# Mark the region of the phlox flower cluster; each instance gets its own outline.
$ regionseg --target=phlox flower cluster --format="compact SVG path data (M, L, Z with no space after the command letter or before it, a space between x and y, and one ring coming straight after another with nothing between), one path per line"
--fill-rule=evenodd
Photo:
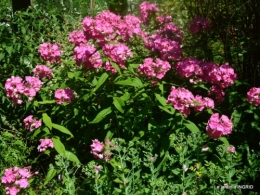
M60 59L60 58L62 51L61 51L59 46L56 44L52 44L48 42L44 42L46 43L41 44L39 47L38 53L39 52L42 59L42 60L47 61L49 61L51 64L59 61Z
M197 16L199 17L194 18L190 23L190 31L194 34L196 34L203 31L208 30L211 28L211 25L205 18L201 17Z
M164 15L166 16L159 16L156 18L159 23L159 25L168 24L166 23L171 23L172 21L172 17L168 15Z
M69 38L69 42L72 43L73 43L77 46L83 43L83 44L87 43L87 41L85 37L84 32L81 30L74 30L74 31L70 33Z
M46 138L47 139L42 139L38 140L40 141L40 144L37 148L39 152L43 152L48 148L54 148L54 145L52 139Z
M215 106L214 102L211 98L199 96L200 95L196 95L194 99L195 102L193 108L194 106L194 110L198 112L204 110L205 107L210 108L208 109L213 109Z
M162 60L172 61L179 60L181 57L182 51L181 47L182 36L183 32L174 24L172 22L168 23L167 23L158 30L153 34L147 37L145 41L145 48L146 48L159 55Z
M206 107L212 109L214 108L214 101L211 99L207 97L195 96L188 90L184 88L176 88L173 86L172 86L170 95L169 95L167 100L166 103L168 104L172 104L176 110L180 111L184 116L186 116L190 114L190 108L194 108L195 111L201 111Z
M41 120L35 120L37 119L33 118L33 115L29 115L31 116L27 116L23 121L25 125L25 128L30 131L32 132L33 130L38 128L42 125Z
M30 167L19 168L17 167L12 167L14 168L9 168L5 170L4 175L2 178L2 182L5 186L6 194L15 195L20 192L20 189L24 189L28 187L29 183L28 179L34 175L34 174L38 174L38 172L32 173L29 172Z
M233 68L228 65L228 63L226 63L220 66L218 66L214 63L201 61L194 58L186 58L180 62L176 63L175 68L177 72L181 77L190 78L190 83L195 83L204 81L213 84L209 92L209 95L216 95L216 100L220 102L221 101L223 101L224 97L224 93L223 89L226 88L232 84L233 84L237 77L236 73L235 73Z
M100 45L101 46L108 41L113 40L115 37L115 29L117 25L120 20L120 16L117 15L107 10L98 14L94 19L90 17L85 17L82 22L82 24L86 40L88 40L92 39L97 41Z
M221 115L223 116L219 117L219 113L216 113L212 114L209 120L206 128L206 132L208 136L213 138L216 139L217 139L225 135L231 134L232 130L232 121L225 115Z
M41 79L46 78L50 80L53 78L52 73L52 69L44 65L37 65L33 71L34 75L34 77L40 78Z
M43 82L42 82L36 77L26 76L25 79L24 86L25 86L23 94L24 94L24 95L29 97L28 100L31 101L33 100L33 97L35 97L37 92L40 90L43 84Z
M168 104L172 104L176 110L180 111L184 116L188 116L186 115L190 114L190 107L193 107L194 105L193 100L194 102L194 96L189 90L182 88L176 88L173 86L172 86L170 95L169 95L166 103Z
M143 32L140 27L141 23L140 19L138 17L131 15L125 15L122 20L119 21L116 27L116 34L120 36L122 39L122 40L127 42L128 41L135 35L141 35Z
M93 154L95 158L101 159L105 159L106 163L107 162L111 159L111 151L109 149L110 144L111 144L109 140L106 141L104 145L101 141L100 143L96 138L90 146L91 148L91 154Z
M43 83L37 78L36 77L26 76L24 82L22 78L18 77L11 76L11 78L7 79L5 85L5 90L7 94L7 97L12 99L14 104L23 104L22 95L28 96L28 100L31 101L33 100L33 97L35 97L37 92L40 90Z
M132 37L133 39L134 35L144 36L144 32L140 29L141 21L138 17L131 15L127 15L122 18L119 16L107 10L100 13L95 17L94 18L90 17L85 17L82 22L83 29L86 41L92 40L91 39L99 44L99 46L103 46L105 44L109 41L114 41L122 39L124 41L129 41ZM74 32L72 36L76 37L74 35L75 33ZM80 40L82 37L82 35L80 35ZM77 40L79 39L78 37ZM81 41L76 41L79 42Z
M233 146L229 146L228 148L227 146L227 151L231 153L235 153L235 147Z
M155 63L152 58L147 58L144 60L144 64L141 64L138 69L139 74L144 75L149 78L156 78L161 79L165 76L166 72L170 70L171 68L169 62L160 60L161 59L156 58Z
M149 16L151 16L151 14L154 14L159 11L159 10L156 5L157 4L152 4L146 1L145 1L139 5L140 17L141 21L145 24L149 24Z
M122 68L125 68L125 64L127 57L133 57L133 55L131 51L125 44L119 43L117 44L105 44L102 48L105 55L109 57Z
M57 89L55 92L55 99L58 105L59 104L63 104L61 103L66 102L67 104L71 103L71 100L75 98L75 96L72 90L68 89Z
M200 79L198 80L201 81L202 81L203 73L202 69L200 65L202 62L200 61L195 58L185 58L184 60L179 62L175 64L174 69L175 67L176 71L181 77L190 78L194 80Z
M74 50L74 60L75 60L77 65L79 66L83 64L85 68L89 69L92 68L100 68L102 65L102 60L99 52L95 49L94 45L90 45L82 44L80 45L75 47Z
M12 77L8 79L7 78L5 85L5 90L7 94L7 97L12 99L14 104L22 104L23 100L22 102L21 96L23 95L24 89L25 88L23 84L23 79L19 77L10 76Z
M247 93L247 101L251 103L255 106L259 106L260 104L260 88L256 88L254 87L250 89Z

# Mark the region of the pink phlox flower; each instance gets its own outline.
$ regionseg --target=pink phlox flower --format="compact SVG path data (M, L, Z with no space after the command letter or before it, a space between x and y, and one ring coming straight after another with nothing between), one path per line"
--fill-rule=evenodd
M36 96L36 94L41 88L43 84L44 83L40 81L39 78L35 77L27 76L25 77L24 86L25 86L23 94L24 94L24 95L29 97L29 101L32 101L32 98Z
M7 97L12 99L14 104L22 104L23 100L22 102L21 96L23 95L25 87L23 83L23 79L21 77L17 77L11 76L10 78L6 80L5 86L5 90L7 94Z
M160 60L161 59L156 58L155 62L154 63L152 58L147 58L144 60L144 64L141 64L138 69L139 74L147 76L149 79L152 78L156 78L161 79L165 76L166 72L168 72L171 68L169 62Z
M148 25L149 23L149 16L151 16L151 14L154 14L159 11L159 10L156 5L157 4L152 4L146 1L145 1L139 5L140 17L141 21L145 24Z
M105 55L111 58L111 60L118 64L120 68L125 68L125 66L124 66L127 59L127 57L133 57L133 55L129 47L124 44L120 43L116 44L105 44L102 49Z
M38 53L39 51L41 58L45 61L49 61L52 65L52 63L57 62L61 59L60 58L62 51L60 50L60 46L56 44L52 44L48 42L44 42L46 43L41 44L39 47Z
M100 68L102 65L102 61L100 53L98 52L94 46L95 45L88 45L82 44L80 45L75 47L74 50L74 60L75 60L77 65L79 66L83 64L86 69L95 68Z
M81 30L75 30L71 32L69 36L69 41L70 43L74 43L76 46L82 44L87 43L87 41L85 37L84 32Z
M34 75L34 77L37 77L41 79L44 78L50 79L50 80L53 78L52 73L52 69L51 69L48 67L44 65L37 65L33 71Z
M195 99L193 94L188 90L180 87L181 88L176 88L173 86L172 86L170 95L169 95L167 100L166 103L168 104L172 104L176 110L179 110L184 116L188 116L186 115L190 114L190 107L194 107L194 101Z
M29 115L31 116L27 116L23 121L25 125L25 127L26 129L31 131L32 132L33 130L38 128L42 125L41 120L37 120L33 118L33 115Z
M250 89L247 93L247 101L251 103L253 104L251 105L258 106L260 105L260 88L259 88L254 87Z
M54 148L54 145L52 139L46 138L47 139L42 139L38 140L40 141L40 144L37 148L39 152L43 152L48 148Z
M67 104L71 103L71 100L75 98L75 96L72 90L68 89L57 89L55 92L55 99L57 102L57 104L63 104L61 103L66 102Z
M233 146L229 146L228 148L227 146L227 151L229 151L231 153L235 153L235 147Z
M219 113L215 113L213 114L212 114L208 122L206 129L208 136L213 137L211 138L217 139L225 135L231 134L232 130L232 122L227 116L223 115L220 117L219 118Z

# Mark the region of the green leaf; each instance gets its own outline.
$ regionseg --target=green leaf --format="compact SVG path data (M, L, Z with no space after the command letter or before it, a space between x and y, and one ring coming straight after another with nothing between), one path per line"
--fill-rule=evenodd
M166 103L166 99L158 94L156 92L155 95L156 99L160 102L162 106L166 106L167 104Z
M44 100L46 101L41 101L37 103L39 104L52 104L57 102L54 100Z
M109 76L106 72L102 74L98 80L96 86L95 87L95 91L104 83Z
M29 195L37 195L30 187L29 189Z
M68 72L68 78L72 79L73 77L74 79L74 73L72 72Z
M56 175L57 171L58 170L54 169L54 167L51 167L48 171L44 184L44 185L48 184L51 179Z
M183 125L187 127L185 128L188 128L192 133L196 133L200 132L200 131L196 125L192 122L188 120L187 120L182 124L185 124Z
M122 96L123 101L127 101L130 97L130 95L127 91L123 96L123 98Z
M60 140L56 138L52 138L52 139L54 146L55 150L60 154L63 155L65 152L65 147L61 142Z
M123 183L123 181L122 181L118 178L117 177L114 181L114 182L119 183Z
M159 106L159 108L172 115L174 114L175 110L173 107L169 107L169 109L167 107ZM169 110L170 109L170 110Z
M138 140L142 137L143 137L144 133L144 131L139 131L138 134L139 132L139 136L135 136L132 140L132 142L134 142Z
M115 134L110 131L108 131L105 138L105 141L109 139L110 141L113 136Z
M112 99L114 100L113 103L116 108L122 113L124 113L124 111L122 107L124 104L123 100L121 98L115 97Z
M61 154L63 156L69 160L73 162L81 164L79 160L76 155L69 151L65 151L65 153Z
M234 128L236 126L237 126L241 118L242 114L241 112L238 112L238 110L234 110L234 111L231 116L231 120L232 120Z
M120 85L124 85L136 87L140 87L140 82L139 84L137 80L135 80L135 81L129 78L128 79L119 81L118 81L114 84Z
M50 117L45 113L43 113L42 116L44 124L51 130L52 130L52 122Z
M60 125L52 123L52 127L56 129L57 130L58 130L63 133L70 135L72 138L73 136L73 134L66 128Z
M141 87L143 84L140 79L136 77L136 78L133 79L133 85L134 83L137 87Z
M111 107L107 107L109 108L104 109L98 113L96 117L95 117L93 121L89 122L91 124L99 123L104 117L105 119L105 115L106 116L112 112L112 111Z
M228 141L225 137L220 137L219 140L223 142L225 146L229 146L230 145Z

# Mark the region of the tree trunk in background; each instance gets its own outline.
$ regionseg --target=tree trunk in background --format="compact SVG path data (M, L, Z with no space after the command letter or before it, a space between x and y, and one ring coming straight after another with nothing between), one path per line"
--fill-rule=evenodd
M12 3L13 15L16 11L25 10L31 5L31 0L12 0Z

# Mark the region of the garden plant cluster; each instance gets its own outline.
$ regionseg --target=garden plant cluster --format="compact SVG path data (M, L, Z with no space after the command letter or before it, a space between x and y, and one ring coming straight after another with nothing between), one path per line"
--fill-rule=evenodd
M5 104L10 113L5 115L1 108L1 139L0 148L4 149L9 146L20 148L6 153L16 160L11 160L6 156L1 162L2 193L11 195L22 194L67 194L71 195L82 194L168 195L173 194L257 194L256 183L259 173L259 153L256 146L250 146L250 140L259 133L259 122L260 88L241 81L233 66L227 62L220 64L187 55L187 36L194 37L202 36L210 32L214 24L202 16L198 16L190 20L186 29L181 29L170 15L164 15L157 4L146 1L140 3L138 14L117 15L109 10L104 10L93 16L85 16L83 20L74 22L74 26L60 31L60 36L47 34L53 38L41 37L41 43L31 48L31 52L38 53L30 59L36 64L28 65L26 71L13 72L0 84L3 95L1 106ZM255 188L248 190L231 188L218 190L214 186L234 186L236 185L249 185ZM243 95L237 91L240 87L247 89ZM0 64L2 59L0 52Z

